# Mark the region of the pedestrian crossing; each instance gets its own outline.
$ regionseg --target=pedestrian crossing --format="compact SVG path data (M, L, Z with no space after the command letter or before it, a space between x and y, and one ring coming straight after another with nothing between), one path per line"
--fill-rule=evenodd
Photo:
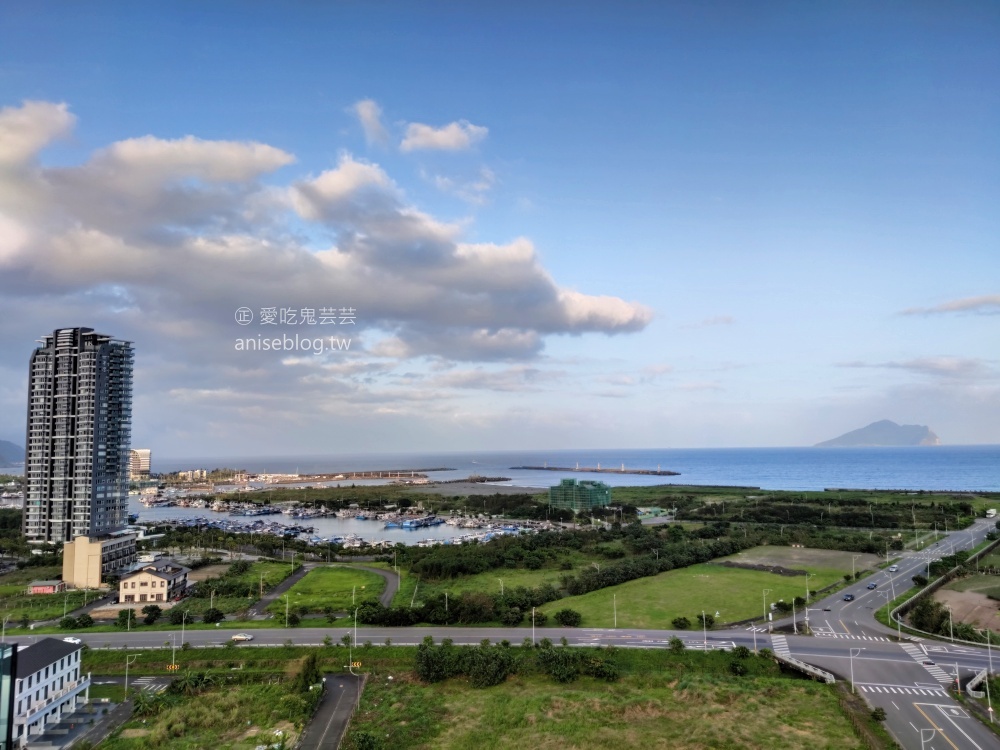
M894 640L886 637L878 636L855 635L846 633L826 632L814 632L815 637L834 638L842 639L890 642Z
M903 643L899 645L909 656L919 663L939 682L947 684L953 682L953 677L946 672L940 667L931 663L927 663L929 660L925 652L915 645L908 643Z
M163 692L167 688L167 684L159 681L159 678L151 676L141 677L131 681L131 685L137 689L157 693Z
M778 655L787 658L791 658L791 653L785 635L773 635L771 639L773 652Z
M947 692L942 688L924 688L881 685L862 684L857 683L856 687L866 693L897 694L915 695L939 697L947 697Z

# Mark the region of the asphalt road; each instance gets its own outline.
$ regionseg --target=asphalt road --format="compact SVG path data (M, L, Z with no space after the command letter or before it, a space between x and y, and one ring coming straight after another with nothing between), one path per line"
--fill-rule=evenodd
M971 529L951 533L935 546L919 553L902 553L898 573L878 572L829 597L811 603L808 612L815 637L765 633L761 626L710 632L646 630L567 628L537 628L533 637L557 642L565 637L570 644L649 648L665 647L673 636L680 637L690 649L729 649L736 645L766 647L820 667L848 680L872 705L886 708L888 728L906 750L983 750L1000 747L1000 740L970 715L946 692L957 670L963 681L991 663L987 649L929 640L909 639L897 644L894 631L876 622L873 612L887 601L882 592L899 594L912 587L911 576L926 569L929 559L976 545L995 524L982 518ZM395 645L416 645L428 634L438 641L449 637L457 644L477 644L487 638L496 643L505 639L516 645L532 634L530 628L427 628L326 627L253 629L254 641L236 648L279 645L289 640L298 645L321 645L327 635L337 642L347 632L358 642L382 643L389 637ZM75 634L92 648L164 648L164 631ZM188 630L185 639L194 646L223 645L235 630L221 627L216 630ZM30 643L33 638L20 636L9 640ZM789 618L773 624L778 627L792 624ZM846 592L856 596L850 603L842 600ZM867 588L869 583L876 583L874 591Z
M323 679L324 689L323 696L311 721L304 731L297 747L301 750L327 750L331 748L338 748L350 722L354 707L358 703L364 683L363 677L357 674L326 674Z

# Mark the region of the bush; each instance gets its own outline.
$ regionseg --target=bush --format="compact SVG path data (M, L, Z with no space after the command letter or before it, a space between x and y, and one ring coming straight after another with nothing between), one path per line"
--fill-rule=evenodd
M871 711L871 717L874 721L879 722L884 722L887 718L887 713L885 709L881 707L877 707Z
M668 647L671 652L677 654L683 652L685 649L685 644L680 638L676 637L671 637L668 642Z
M675 629L684 630L689 629L691 624L689 619L685 617L681 616L673 619L672 624Z
M168 622L173 625L180 625L183 623L194 621L191 615L185 610L175 607L170 610L167 616Z
M555 613L554 618L559 625L566 627L579 627L582 622L582 615L577 611L570 609L562 609Z
M137 621L136 614L134 609L128 608L119 611L115 622L115 625L120 628L128 628L137 625Z
M748 647L741 645L737 645L732 650L732 654L735 658L740 659L745 659L750 657L751 653L750 649Z
M928 580L925 576L917 574L919 575L914 575L911 579L916 586L920 587L927 586Z
M729 667L728 667L731 674L735 676L741 676L746 675L747 671L747 667L741 662L735 660L730 662Z
M210 624L220 622L225 619L225 614L220 610L216 608L210 608L203 613L203 621Z
M147 625L153 625L162 614L162 610L158 605L153 604L143 607L141 611L145 615L144 622Z
M94 620L90 615L85 613L76 618L76 628L88 628L94 626Z
M709 628L713 627L715 623L715 619L713 615L701 613L697 617L698 620L704 627Z
M509 608L501 609L499 612L499 619L501 623L507 626L517 626L523 621L524 617L523 613L518 607L511 607Z
M67 616L61 619L58 624L59 628L65 630L69 630L73 629L77 627L77 622L76 618L70 617Z

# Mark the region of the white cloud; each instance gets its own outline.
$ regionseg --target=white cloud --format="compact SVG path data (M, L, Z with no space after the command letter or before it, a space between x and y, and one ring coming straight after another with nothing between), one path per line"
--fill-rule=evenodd
M877 368L901 370L917 374L943 378L980 379L993 379L1000 375L993 364L985 360L974 358L966 358L950 356L916 358L902 361L889 361L878 363L867 363L859 361L843 363L839 366L853 368Z
M969 312L984 314L1000 314L1000 295L984 295L956 300L929 307L916 307L903 310L901 314L906 315L926 315Z
M364 132L366 140L369 144L376 144L385 145L388 141L388 134L381 120L382 110L374 100L366 99L356 102L350 109L358 119Z
M67 105L35 101L26 101L19 107L5 107L0 110L0 165L12 166L30 162L40 150L57 138L65 136L71 131L76 118L69 113Z
M438 128L419 123L410 123L407 127L405 136L399 147L404 152L419 150L447 150L451 151L468 149L478 142L485 138L488 133L488 128L481 126L474 125L465 120L461 120Z
M422 172L422 176L442 192L455 196L473 205L484 205L487 201L488 195L496 183L496 174L487 167L483 166L473 178L465 180L445 176L438 174L432 175Z

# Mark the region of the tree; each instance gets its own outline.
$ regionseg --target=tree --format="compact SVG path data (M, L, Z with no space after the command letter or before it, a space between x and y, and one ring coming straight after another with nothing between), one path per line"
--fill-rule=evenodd
M679 616L672 620L672 624L676 629L685 630L689 628L691 624L689 619L683 616Z
M715 619L713 615L704 613L700 613L697 617L698 620L704 627L709 628L714 627Z
M675 654L682 653L685 649L685 644L680 638L676 637L671 637L668 642L668 647L671 652Z
M203 615L203 621L210 624L220 622L225 619L225 614L217 608L208 608Z
M144 622L147 625L152 625L162 615L162 609L153 603L142 608L141 612L145 615Z
M73 629L77 627L77 623L76 618L66 616L59 621L59 628L65 630L69 630Z
M173 625L179 625L188 622L193 622L192 616L185 610L175 607L170 610L167 616L168 622Z
M129 608L127 609L123 609L119 611L115 622L116 626L120 628L129 628L136 624L136 614L134 609Z
M94 621L92 617L88 614L85 613L76 618L76 628L88 628L94 626Z
M579 627L582 622L582 616L578 611L566 608L555 613L554 618L559 625L566 627Z

